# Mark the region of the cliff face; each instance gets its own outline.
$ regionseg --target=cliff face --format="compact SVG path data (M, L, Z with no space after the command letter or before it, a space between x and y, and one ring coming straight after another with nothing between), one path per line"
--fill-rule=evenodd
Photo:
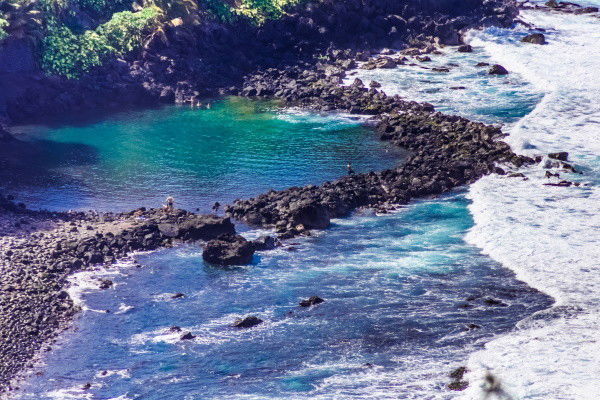
M142 50L130 55L129 60L113 60L76 81L62 78L45 76L36 65L33 45L5 42L0 50L0 121L27 122L103 108L121 108L125 105L137 105L141 103L168 102L191 96L215 95L219 89L238 84L243 76L260 68L289 64L308 58L329 47L364 49L376 49L384 47L403 47L416 41L436 40L443 44L455 45L460 43L460 32L473 27L511 24L518 12L512 0L323 0L302 3L277 20L271 20L258 27L247 21L224 23L209 20L194 26L166 26L164 30L151 36Z

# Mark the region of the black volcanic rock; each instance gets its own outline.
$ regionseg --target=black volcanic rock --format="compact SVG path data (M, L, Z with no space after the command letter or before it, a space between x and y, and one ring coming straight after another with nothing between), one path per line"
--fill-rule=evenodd
M310 298L302 300L299 304L302 307L308 307L322 303L326 301L321 298L317 296L311 296Z
M222 235L215 239L211 240L206 243L202 256L205 261L210 264L225 266L238 265L246 265L251 262L255 251L255 247L253 243L248 241L240 235Z
M545 35L541 33L533 33L535 34L530 34L526 36L521 39L522 42L536 44L541 45L546 44Z
M507 69L501 65L497 64L495 64L488 71L490 75L506 75L509 73Z
M264 321L259 318L255 316L249 316L242 318L238 319L233 323L233 327L240 328L250 328L258 325L262 323Z

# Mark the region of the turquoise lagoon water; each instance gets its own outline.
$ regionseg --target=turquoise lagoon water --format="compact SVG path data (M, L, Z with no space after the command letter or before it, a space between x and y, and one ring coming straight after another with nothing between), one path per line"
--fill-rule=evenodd
M463 240L473 223L464 192L455 192L438 199L421 200L384 217L363 213L333 223L331 228L314 236L287 243L285 247L258 255L251 266L221 270L203 264L199 246L186 246L136 256L139 269L126 263L110 270L79 274L74 279L73 294L85 310L23 384L17 398L25 400L74 399L150 400L177 399L447 399L456 395L445 388L450 370L464 363L469 354L495 335L512 329L519 320L550 305L552 300L517 281L512 273ZM401 156L375 140L372 133L349 118L277 111L265 104L230 99L204 111L169 108L129 114L98 123L30 131L30 135L61 142L85 144L94 157L87 161L58 166L55 179L64 185L22 185L18 195L40 206L58 209L98 207L108 209L157 204L167 192L188 208L207 207L211 202L251 196L269 188L319 182L340 176L349 159L359 171L393 166ZM477 108L466 107L458 92L443 89L457 81L431 72L396 70L393 79L414 79L415 98L486 121L510 124L529 112L540 97L516 76L509 81L471 72L460 80L480 95ZM266 322L252 329L239 331L229 326L237 317L256 314ZM325 303L307 310L297 306L301 299L314 295L324 297ZM195 334L194 340L179 341L180 333L169 332L172 325ZM106 291L95 290L101 277L114 279L115 287ZM173 301L171 295L182 292L186 297ZM475 54L462 62L470 62L486 54Z
M41 143L40 155L34 160L29 160L21 171L0 173L5 189L18 193L18 199L33 207L60 210L70 209L129 210L142 206L151 207L160 206L168 194L173 196L181 208L208 210L216 200L224 204L240 197L248 197L273 189L283 189L295 185L316 184L343 176L347 163L351 162L357 172L385 169L398 164L402 158L402 152L379 141L372 131L362 126L356 118L328 115L315 115L278 109L274 104L234 98L212 103L211 109L192 109L185 107L172 107L123 113L95 123L65 124L53 127L23 127L20 137Z

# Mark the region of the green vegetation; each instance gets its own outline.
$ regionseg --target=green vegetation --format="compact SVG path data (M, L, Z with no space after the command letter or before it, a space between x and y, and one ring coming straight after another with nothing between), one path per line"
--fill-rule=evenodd
M41 64L46 72L74 78L103 63L108 57L121 56L140 47L146 36L161 28L161 24L186 25L198 24L205 18L216 18L227 23L239 18L248 19L254 23L261 24L270 19L279 18L285 14L285 8L305 0L38 0L0 0L4 12L0 12L0 42L9 36L32 38L40 52Z
M159 21L160 10L152 6L135 13L127 11L115 13L109 21L94 30L89 30L80 35L75 35L69 28L56 22L50 22L47 34L43 41L42 65L47 72L65 76L69 78L74 78L96 66L100 66L108 56L121 56L137 48L142 41L145 32Z
M260 25L267 20L280 18L284 13L285 8L297 4L301 2L301 0L241 0L241 5L233 10L238 14L246 16L250 18Z

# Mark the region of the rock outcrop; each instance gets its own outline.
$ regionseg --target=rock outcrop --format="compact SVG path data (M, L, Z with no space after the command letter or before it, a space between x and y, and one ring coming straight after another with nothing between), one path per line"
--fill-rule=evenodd
M252 260L256 249L253 243L248 241L240 235L221 235L218 238L208 241L205 246L202 254L204 261L210 264L222 266L245 265L249 264Z

